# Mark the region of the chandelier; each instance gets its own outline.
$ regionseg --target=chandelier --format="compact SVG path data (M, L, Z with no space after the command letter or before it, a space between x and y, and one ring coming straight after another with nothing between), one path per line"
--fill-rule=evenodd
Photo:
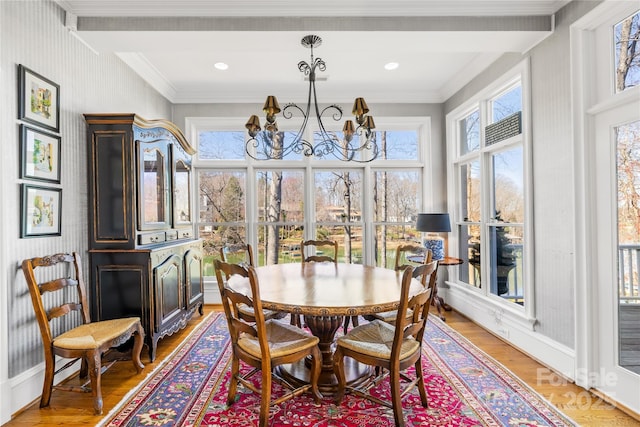
M260 121L257 115L252 115L246 124L249 136L245 144L245 149L248 155L257 160L282 159L290 153L302 154L307 157L313 156L323 158L332 156L343 161L353 161L363 163L373 160L378 156L378 147L375 141L375 124L372 116L368 115L369 110L364 98L356 98L352 110L357 126L350 120L346 120L342 129L342 139L336 133L327 131L321 119L326 115L330 115L334 121L341 121L344 112L340 106L334 104L319 110L315 87L316 71L326 71L326 64L322 59L313 57L313 48L321 45L322 39L315 35L307 35L301 39L301 45L311 50L311 62L299 61L298 68L309 80L308 98L305 110L293 102L281 109L275 96L268 96L262 109L266 115L265 129L261 130ZM293 140L285 141L285 133L278 130L276 115L281 112L284 119L291 119L294 115L301 114L303 121ZM317 129L311 143L305 139L305 131L310 117L312 105L317 123Z

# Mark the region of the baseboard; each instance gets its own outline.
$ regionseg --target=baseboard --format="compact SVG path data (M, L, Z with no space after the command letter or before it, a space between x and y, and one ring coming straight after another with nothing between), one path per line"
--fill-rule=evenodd
M219 305L222 303L218 286L216 281L204 281L204 304L210 304Z
M0 405L0 425L9 421L20 413L27 407L39 401L42 391L44 376L44 363L42 363L6 381L0 383L0 394L2 397ZM57 374L55 378L57 384L76 374L79 370L80 366L79 361L73 365ZM58 368L62 367L69 359L61 359L58 364Z
M535 331L533 322L522 314L506 310L503 305L497 303L491 299L472 291L461 289L458 285L450 283L449 287L444 290L443 294L447 303L472 321L542 364L568 380L575 381L576 373L576 359L574 350L547 337Z

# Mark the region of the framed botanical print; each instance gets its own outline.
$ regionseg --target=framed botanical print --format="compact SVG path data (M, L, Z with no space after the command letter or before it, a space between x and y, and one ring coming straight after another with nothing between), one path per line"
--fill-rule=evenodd
M32 237L55 236L61 235L61 201L62 189L58 188L50 188L26 184L22 184L21 191L21 238Z
M18 72L19 119L42 127L55 132L59 132L60 95L59 90L59 85L22 65L18 65Z
M60 183L60 160L61 138L57 136L23 124L20 127L21 164L20 165L20 177L24 179L32 179L46 181L56 183Z

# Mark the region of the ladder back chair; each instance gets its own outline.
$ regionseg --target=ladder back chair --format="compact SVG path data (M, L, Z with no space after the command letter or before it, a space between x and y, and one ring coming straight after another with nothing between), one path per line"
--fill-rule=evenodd
M40 408L49 406L52 389L83 392L91 392L93 396L95 414L102 414L103 403L101 388L101 374L113 364L115 360L102 367L102 357L109 349L117 347L125 343L133 336L132 362L138 374L144 367L140 360L140 355L143 345L144 332L139 317L122 318L91 323L85 286L82 276L82 265L78 253L68 254L61 253L56 255L27 259L22 262L22 268L27 283L43 342L45 365L45 372L42 396L40 400ZM88 373L89 381L80 386L53 385L55 375L75 363L79 359L81 360L80 378L86 378ZM71 315L69 322L56 322L60 325L73 322L74 311L80 325L56 335L50 323L54 319ZM52 275L62 271L65 277L54 279L39 283L36 277L35 269L42 270L43 276L47 270ZM76 289L76 301L64 302L58 306L50 307L50 300L60 301L67 298L69 286ZM73 359L56 371L56 356ZM54 298L43 300L43 294L58 292ZM70 277L69 271L73 269L74 277ZM45 269L43 267L57 267Z
M318 381L322 366L322 356L318 346L319 338L307 333L299 328L273 320L265 320L260 295L257 275L253 267L226 263L216 260L215 265L216 276L227 321L232 344L232 355L231 374L226 405L231 406L235 401L238 383L261 396L259 427L268 426L270 405L276 405L310 390L317 405L322 397L318 388ZM307 355L311 357L310 383L296 388L278 376L275 367L305 359ZM251 290L250 297L229 287L222 274L228 277L237 275L247 279ZM242 304L253 307L255 314L255 323L248 323L239 313L238 306ZM272 379L291 390L282 396L272 401L271 391ZM244 376L239 373L240 361L252 366L253 370ZM261 372L261 383L257 385L249 379L257 372Z
M337 264L338 260L338 245L337 241L329 240L307 240L301 242L300 246L302 262L332 262ZM311 255L306 255L307 251L306 249L312 246L316 248L316 253ZM319 248L322 252L321 256L317 254ZM328 251L328 254L325 254L324 251Z
M235 245L225 246L220 248L220 257L223 262L228 263L244 264L255 267L254 256L252 246L249 244L243 244L239 245ZM252 306L239 305L238 308L243 319L249 322L255 322L255 314ZM280 319L286 317L287 313L282 312L263 309L265 320L276 319ZM242 259L246 261L238 262L234 262L228 258Z
M431 250L419 245L409 245L401 245L397 247L394 268L395 271L401 271L410 266L415 266L418 264L426 264L432 261L432 254ZM408 257L413 255L416 258L421 258L419 259L409 260Z
M430 249L415 245L401 245L396 249L395 266L395 271L403 271L409 267L414 267L418 264L427 264L432 262L432 253ZM396 322L397 310L382 312L366 316L367 320L373 320L378 319L392 324ZM411 261L406 257L411 255L418 256L422 256L422 260L417 260L418 262ZM412 312L409 308L407 312L407 318L412 317ZM429 279L435 282L436 276L435 274ZM423 282L423 287L427 284Z
M301 241L300 247L302 263L313 262L333 262L337 267L338 259L338 245L337 241L331 240L307 240L305 241ZM302 326L301 317L297 314L291 314L291 324L300 327ZM354 325L358 325L357 316L346 316L344 322L344 326L345 332L348 326L349 319L353 318ZM316 252L310 255L305 255L310 252L307 248L315 246ZM322 250L322 254L318 255L318 249ZM324 254L326 250L328 253Z
M220 248L220 257L223 262L232 263L241 263L243 262L251 266L255 267L256 265L254 260L254 256L252 247L250 244L246 244L242 244L230 245L226 245Z
M355 328L337 339L336 350L334 354L334 371L338 380L338 388L335 398L336 403L340 404L347 388L346 383L344 357L350 357L361 363L376 367L377 377L358 387L348 387L349 391L373 402L393 409L395 424L400 427L405 425L402 408L402 397L417 385L419 392L422 406L426 408L428 404L422 368L422 344L430 305L434 292L433 286L435 281L426 279L430 276L435 276L437 261L415 267L407 267L403 274L401 296L396 318L405 320L394 325L380 320L375 320ZM388 371L391 391L391 402L384 401L370 394L369 390L387 376L384 370ZM420 292L409 299L409 290L413 278L429 284ZM412 365L415 366L415 378L411 378L403 372ZM406 314L409 309L413 310L411 318L407 319Z

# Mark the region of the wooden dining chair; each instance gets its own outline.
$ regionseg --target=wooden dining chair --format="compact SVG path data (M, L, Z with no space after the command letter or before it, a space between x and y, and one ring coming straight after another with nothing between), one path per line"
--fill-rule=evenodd
M432 262L432 254L431 250L415 245L401 245L396 249L395 266L395 271L403 271L409 267L414 267L419 264L426 264ZM377 319L390 323L395 323L397 314L396 309L391 311L381 312L365 316L366 319L371 321ZM417 262L409 261L406 256L412 256L423 257ZM435 284L436 276L435 274L429 277ZM410 309L406 312L408 318L412 316L412 312ZM423 282L423 286L427 285Z
M394 270L397 271L402 271L408 266L415 266L419 264L425 264L431 262L432 256L431 250L424 247L423 246L407 244L408 245L401 245L397 247L396 252ZM408 256L412 256L412 260L407 259Z
M223 262L234 263L240 263L244 262L251 266L255 267L256 265L254 260L254 256L253 251L251 244L243 244L229 245L225 245L220 248L220 257Z
M338 260L338 245L337 241L329 240L307 240L301 242L300 246L302 262L332 262L337 264ZM317 252L310 255L306 255L309 251L306 249L314 246ZM321 256L317 254L319 248L322 252ZM324 252L325 250L329 252L326 255Z
M240 245L235 245L225 246L220 248L220 256L222 261L228 263L233 263L246 264L250 266L255 267L253 251L251 244L242 244ZM247 322L255 322L255 315L253 307L242 304L238 306L239 313ZM283 319L288 313L264 309L263 312L265 320L276 319ZM228 258L233 258L233 260L229 260Z
M338 380L338 388L335 398L336 403L340 404L347 388L346 383L344 357L350 357L363 364L374 366L379 374L375 379L357 387L347 387L350 392L384 406L392 408L396 425L401 427L405 425L402 409L402 397L414 387L418 387L422 405L425 409L428 405L421 360L422 354L421 348L435 282L426 278L436 275L437 261L415 267L407 267L403 274L399 308L397 312L397 319L406 319L395 325L379 320L375 320L357 327L338 339L334 356L334 371ZM370 389L379 383L388 373L391 391L391 402L384 401L369 393ZM410 282L415 278L429 285L420 292L409 299ZM415 378L411 378L403 372L412 365L415 366ZM409 308L413 313L410 319L405 318Z
M102 366L102 356L110 349L120 346L125 343L133 336L132 362L138 374L144 367L140 360L140 354L143 346L144 330L138 317L131 317L95 322L91 322L85 285L82 276L81 260L77 253L69 254L60 253L56 255L27 259L22 262L22 268L30 293L43 344L45 364L45 372L42 395L40 401L40 408L49 406L52 389L82 392L91 392L93 396L95 415L102 414L103 404L101 388L101 374L113 364L115 360L109 362L106 366ZM89 380L81 386L53 385L55 375L68 367L81 359L80 378L86 378L88 373ZM72 359L56 371L56 356ZM58 328L62 325L79 323L80 325L60 332ZM46 275L48 280L39 283L36 277L36 268L39 276L45 276L45 271L52 271ZM65 320L56 320L56 328L51 328L50 321L65 316ZM58 272L65 277L54 279L49 278ZM54 296L43 298L44 293L55 293ZM56 307L51 301L61 302Z
M337 241L331 240L307 240L301 242L300 246L302 263L315 262L333 262L337 267L338 259L338 245ZM291 314L291 324L300 327L302 326L301 318L299 314ZM357 316L346 316L344 322L344 330L346 331L349 323L349 319L354 319L352 324L357 325L358 323ZM309 255L306 254L310 252L309 247L315 247L316 252ZM318 248L322 249L322 254L318 255L317 252ZM325 254L324 250L328 251L328 254Z
M230 264L215 260L215 269L232 343L232 355L231 374L226 405L231 406L236 400L237 385L240 383L250 390L261 395L259 427L268 426L269 411L270 405L276 405L310 390L317 405L322 397L318 388L318 381L322 365L322 357L318 346L319 338L309 334L299 328L273 320L265 320L260 295L258 279L254 268L250 266ZM289 364L306 358L311 357L310 383L295 387L278 377L276 367L283 364ZM236 275L247 278L251 289L251 297L231 289L223 278L223 274L229 277ZM271 390L272 380L276 380L291 391L271 402ZM240 316L238 307L242 304L254 307L255 321L250 323ZM238 372L241 360L255 369L243 376ZM261 384L256 386L250 379L257 371L261 372Z

